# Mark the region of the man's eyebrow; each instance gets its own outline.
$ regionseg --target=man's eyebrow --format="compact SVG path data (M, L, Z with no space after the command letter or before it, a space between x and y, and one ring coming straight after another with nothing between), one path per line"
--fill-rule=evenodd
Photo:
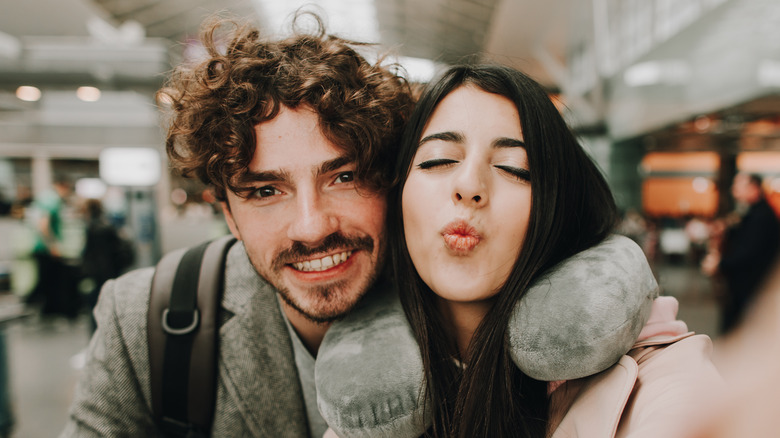
M240 184L248 184L262 182L270 182L289 181L291 178L289 172L281 170L255 171L249 170L240 178ZM353 162L353 160L345 156L341 156L334 159L323 162L317 170L317 174L320 175L333 171Z
M285 171L274 171L270 170L257 172L249 170L241 177L241 183L248 184L248 183L263 182L284 181L289 179L289 173Z
M493 141L493 147L498 148L513 148L518 147L523 148L527 147L524 141L518 139L505 137L501 137Z
M333 171L353 162L355 160L345 156L341 156L334 159L323 162L320 166L318 172L320 174L325 174Z
M444 132L440 132L428 135L421 139L418 145L418 147L422 145L427 142L434 140L439 140L451 142L455 142L460 143L464 141L464 135L459 132L446 131Z

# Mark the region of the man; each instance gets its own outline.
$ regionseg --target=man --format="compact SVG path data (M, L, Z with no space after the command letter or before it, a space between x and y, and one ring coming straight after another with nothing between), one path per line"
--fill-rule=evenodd
M385 68L367 63L346 41L323 34L297 35L281 41L261 42L255 29L234 26L223 41L224 23L212 23L203 34L208 58L198 66L178 68L163 93L171 99L173 112L166 145L173 165L186 176L195 176L212 187L222 204L229 229L240 241L229 250L225 266L225 287L220 318L217 397L212 436L321 437L327 427L317 411L313 375L314 356L330 323L348 313L380 277L384 250L385 192L389 186L395 146L413 102L408 84ZM152 268L135 271L105 285L95 311L98 327L89 349L89 360L78 387L68 423L62 436L162 436L151 418L146 323Z
M780 226L776 215L764 197L759 176L746 173L738 173L734 178L731 191L737 205L736 219L722 223L720 233L724 233L721 251L713 250L702 262L703 271L709 275L719 272L724 276L726 284L726 295L723 300L721 312L721 333L729 333L738 324L770 269L776 256L780 239Z

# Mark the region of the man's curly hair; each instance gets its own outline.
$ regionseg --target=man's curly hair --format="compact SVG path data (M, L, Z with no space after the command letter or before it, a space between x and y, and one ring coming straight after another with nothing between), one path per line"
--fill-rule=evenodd
M255 27L231 21L212 19L205 23L201 37L209 58L195 66L182 65L175 70L157 97L171 102L172 112L165 146L173 167L186 177L196 177L213 188L217 199L225 201L227 189L244 197L250 190L242 183L256 147L255 125L274 118L283 106L293 109L303 106L309 107L318 114L320 127L325 137L356 163L355 177L360 187L381 192L389 187L399 137L413 106L412 91L406 81L378 62L373 66L353 49L361 44L326 34L320 18L312 14L318 26L317 33L296 32L292 37L276 41L264 41ZM226 48L220 48L223 32L227 29Z

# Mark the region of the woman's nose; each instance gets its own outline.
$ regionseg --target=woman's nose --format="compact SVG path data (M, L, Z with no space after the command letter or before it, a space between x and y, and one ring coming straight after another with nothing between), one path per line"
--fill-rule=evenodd
M482 174L483 170L480 166L474 163L463 163L457 172L452 196L453 200L456 204L464 204L474 207L482 207L486 205L488 200L487 193L487 187Z

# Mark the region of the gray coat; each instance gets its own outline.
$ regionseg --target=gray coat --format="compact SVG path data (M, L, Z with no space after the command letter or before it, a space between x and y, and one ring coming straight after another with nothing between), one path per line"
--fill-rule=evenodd
M290 338L278 304L275 290L259 276L250 264L242 243L238 242L230 250L227 256L219 350L217 398L212 437L308 437L307 417ZM89 346L88 361L76 390L69 420L61 437L161 437L153 422L151 412L146 320L153 267L131 272L105 284L95 311L98 328Z

